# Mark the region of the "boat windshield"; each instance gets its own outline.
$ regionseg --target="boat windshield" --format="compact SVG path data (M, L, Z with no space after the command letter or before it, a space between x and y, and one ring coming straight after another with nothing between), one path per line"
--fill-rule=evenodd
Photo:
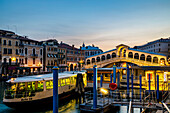
M29 97L35 96L35 92L38 92L43 91L43 81L36 81L34 82L25 82L10 84L8 84L8 87L5 91L5 98L8 99L16 98Z

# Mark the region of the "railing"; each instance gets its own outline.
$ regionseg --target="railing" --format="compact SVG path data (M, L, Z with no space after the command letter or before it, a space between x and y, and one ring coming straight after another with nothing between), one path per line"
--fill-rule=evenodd
M132 107L132 102L130 100L129 105L129 109L128 113L131 113Z
M170 113L170 110L166 104L162 101L163 106L167 109L166 110Z
M31 54L31 57L38 57L38 54Z
M159 66L159 64L158 63L148 62L150 61L145 61L137 59L126 57L113 57L115 58L107 59L106 59L102 61L97 62L97 61L93 63L87 64L85 65L89 67L95 65L100 65L109 63L113 61L113 59L116 63L116 60L121 60L119 61L124 60L129 61L133 63L137 63L142 66L142 65L146 64L144 65L153 66L151 65L155 66Z

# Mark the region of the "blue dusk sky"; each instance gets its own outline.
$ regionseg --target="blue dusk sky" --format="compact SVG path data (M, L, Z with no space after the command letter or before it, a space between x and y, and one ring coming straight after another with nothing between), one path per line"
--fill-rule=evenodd
M105 51L106 50L112 49L119 44L123 43L129 45L130 47L147 43L147 42L161 38L165 38L170 37L170 0L0 0L0 29L9 30L13 31L20 35L25 35L32 39L40 40L44 40L52 38L56 38L59 42L62 41L66 43L73 44L77 47L81 46L84 41L87 46L93 44L99 47Z

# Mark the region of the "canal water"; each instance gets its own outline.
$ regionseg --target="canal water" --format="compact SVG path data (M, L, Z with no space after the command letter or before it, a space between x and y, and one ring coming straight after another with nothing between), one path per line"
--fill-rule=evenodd
M2 101L3 99L4 91L6 87L5 82L0 82L0 113L53 113L52 107L47 109L32 111L17 111L14 109L12 109L4 105ZM76 99L68 99L59 103L59 113L80 113L80 110L78 108L78 104L76 103ZM127 113L127 108L126 106L122 106L119 111L111 112L114 113ZM140 113L139 109L134 109L134 113Z

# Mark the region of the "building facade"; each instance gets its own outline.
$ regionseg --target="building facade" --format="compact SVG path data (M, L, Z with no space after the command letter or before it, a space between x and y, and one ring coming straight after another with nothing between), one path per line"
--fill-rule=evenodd
M100 48L99 50L99 47L95 47L94 45L90 46L89 44L89 46L85 46L84 42L81 48L81 50L84 50L85 54L85 59L90 56L99 54L103 52Z
M151 52L157 53L161 53L166 55L169 62L170 64L170 38L163 38L156 40L140 46L136 46L133 48L138 49Z
M5 75L19 75L17 74L27 75L31 74L40 73L41 69L43 64L41 64L43 60L43 54L42 56L43 50L43 46L39 45L39 42L34 40L29 39L29 38L17 35L13 32L10 31L0 30L1 54L1 59L2 67L1 72L0 74Z
M68 69L66 70L70 71L81 70L82 66L84 62L85 58L84 50L79 49L75 47L74 46L74 45L71 46L65 43L60 42L62 43L60 43L60 48L65 48L67 50L66 53L66 61Z
M58 64L60 65L58 65L61 70L62 71L66 71L68 67L67 64L67 49L65 48L60 47L60 46L59 44L58 51Z
M21 70L30 74L30 73L34 74L39 73L43 71L42 69L43 63L43 46L38 41L30 39L26 37L19 37L20 42L19 49L19 54L20 60L19 58L20 68L21 66L20 70Z
M48 39L50 40L42 41L41 44L42 44L44 48L43 49L44 53L43 51L44 55L43 53L44 58L43 63L43 71L52 72L52 68L56 65L58 64L58 41L54 39Z

